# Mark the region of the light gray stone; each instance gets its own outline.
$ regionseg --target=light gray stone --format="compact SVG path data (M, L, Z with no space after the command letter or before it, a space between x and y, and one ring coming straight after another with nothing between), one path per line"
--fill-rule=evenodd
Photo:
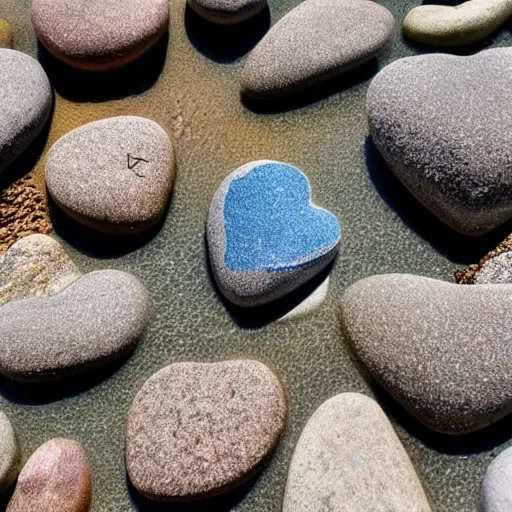
M482 512L510 512L512 508L512 448L508 448L497 456L489 466L487 470L482 484L481 501Z
M4 412L0 410L0 492L6 491L14 482L18 474L20 467L20 451L15 431L10 421Z
M329 399L318 408L306 424L295 449L289 470L284 499L283 512L310 512L315 511L348 512L389 511L398 512L431 512L429 504L413 465L387 417L377 403L365 395L354 393L343 393Z

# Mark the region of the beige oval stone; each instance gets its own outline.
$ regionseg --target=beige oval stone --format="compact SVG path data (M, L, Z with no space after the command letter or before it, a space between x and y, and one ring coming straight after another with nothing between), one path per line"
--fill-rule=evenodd
M283 512L310 512L317 511L348 512L390 511L397 512L430 512L429 503L412 463L385 414L377 403L365 395L354 393L342 393L324 402L308 421L299 439L290 465L284 499Z
M15 490L6 512L88 512L91 500L91 478L89 465L85 451L80 444L72 440L57 438L47 442L37 449L24 466L19 476Z

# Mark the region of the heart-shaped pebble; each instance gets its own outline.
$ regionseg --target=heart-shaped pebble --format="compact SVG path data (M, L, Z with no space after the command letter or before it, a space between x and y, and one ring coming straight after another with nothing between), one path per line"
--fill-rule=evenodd
M328 265L336 255L340 240L340 226L335 216L329 212L312 204L309 181L301 171L284 163L262 160L246 164L233 172L223 181L212 199L207 224L207 238L213 272L220 288L229 300L241 306L256 306L281 297L299 287Z
M164 501L194 500L221 494L242 483L253 475L278 441L285 425L286 403L282 387L278 379L268 367L256 361L242 360L207 364L201 363L177 363L164 368L147 380L136 396L129 413L126 434L126 464L130 480L140 493L152 499Z
M0 67L2 71L0 83L0 173L23 152L41 131L49 117L52 106L52 90L47 76L40 64L34 59L24 53L9 49L0 49Z
M512 78L512 48L496 48L466 57L441 54L424 55L397 60L382 70L371 83L368 93L367 102L370 131L373 140L391 169L416 198L453 229L465 234L478 235L492 230L512 217L512 147L509 136L512 129L512 92L510 85Z
M344 330L357 355L376 380L413 414L430 428L444 433L459 434L473 431L489 425L512 412L512 285L463 286L424 277L402 274L390 274L370 277L357 282L347 289L341 301L341 319Z
M283 512L310 512L314 511L357 512L382 511L405 512L430 512L430 507L420 482L409 458L386 415L375 401L365 395L354 393L344 393L331 398L322 404L308 421L298 441L289 469L283 507Z
M136 345L148 321L149 311L148 295L144 287L136 277L124 272L112 270L90 272L74 282L58 294L48 297L35 297L11 302L0 308L0 373L14 380L29 381L53 380L101 366L130 352Z
M46 162L46 182L51 196L63 210L78 221L90 227L107 233L126 234L135 234L150 228L160 220L167 206L174 176L174 154L171 142L166 132L155 122L145 118L130 116L119 116L89 123L70 132L58 140L49 151Z
M150 49L168 29L169 9L167 0L89 0L84 4L83 0L33 0L31 4L32 23L36 34L40 41L53 55L70 65L84 70L103 71L118 68L133 61Z
M7 508L7 512L88 512L90 508L91 496L91 477L89 465L85 451L79 443L68 439L57 438L46 442L36 450L26 463L21 472L13 495Z
M256 97L274 97L300 90L346 72L370 60L390 41L393 32L394 22L392 14L384 7L373 1L365 0L305 0L276 23L254 49L247 60L241 75L241 87L244 94Z

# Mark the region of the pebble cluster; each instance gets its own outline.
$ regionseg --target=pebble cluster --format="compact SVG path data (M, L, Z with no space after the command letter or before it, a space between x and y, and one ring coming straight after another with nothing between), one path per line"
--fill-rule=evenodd
M369 276L346 288L337 307L343 336L368 374L429 429L446 434L464 434L481 429L512 413L512 244L510 237L478 264L456 274L457 284L404 273ZM465 57L437 53L400 59L383 68L373 79L366 94L369 134L389 167L413 195L447 225L464 235L484 235L512 218L512 65L512 49L500 47ZM125 459L127 475L136 492L151 500L174 502L204 500L232 491L265 467L285 431L288 409L284 381L264 363L243 358L219 362L171 362L147 379L134 397L126 418ZM19 238L0 259L0 374L7 379L36 385L90 372L129 355L143 339L151 317L150 292L136 276L113 268L83 273L55 238L40 234ZM291 163L258 159L229 172L212 196L205 227L208 257L214 280L226 303L252 312L293 295L325 271L324 281L311 294L307 312L327 296L328 274L340 250L342 230L337 216L312 202L312 187L306 175ZM366 512L370 511L427 512L433 510L416 470L385 412L372 398L358 393L340 393L320 405L303 428L288 469L282 512ZM155 121L131 114L86 123L56 140L45 158L45 178L49 196L62 212L92 230L120 237L150 230L163 221L170 201L177 159L169 134ZM371 0L306 0L280 19L249 54L239 78L241 95L265 100L297 93L347 73L378 56L393 39L395 19L385 7ZM31 19L36 34L44 48L64 64L90 72L108 72L132 63L156 45L169 29L168 0L32 0ZM6 512L86 512L91 509L92 479L87 453L74 439L49 439L22 465L17 433L10 419L0 410L0 493L14 488ZM38 61L15 49L11 24L0 18L0 173L6 172L31 145L50 120L53 103L52 85ZM404 20L403 31L411 39L433 45L453 46L480 42L500 27L512 13L511 0L470 0L457 7L426 5L413 9ZM509 447L491 463L482 482L481 507L484 512L512 511L512 453ZM209 22L219 25L243 24L267 8L267 0L188 0L189 7Z

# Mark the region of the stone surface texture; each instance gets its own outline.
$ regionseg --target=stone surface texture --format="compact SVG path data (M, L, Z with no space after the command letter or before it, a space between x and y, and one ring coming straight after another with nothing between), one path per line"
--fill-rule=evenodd
M155 121L135 116L119 116L86 124L66 134L54 144L48 154L46 162L46 181L49 192L59 207L76 220L94 229L113 234L135 234L153 227L161 218L168 204L175 171L174 150L167 134Z
M357 512L379 511L408 512L430 512L431 508L411 461L384 412L376 402L365 395L354 393L343 393L329 399L318 408L307 423L297 443L289 469L283 507L283 512L309 512L314 511Z
M105 270L88 273L57 294L49 297L34 297L8 303L0 309L0 373L11 379L25 381L37 381L52 380L79 373L104 365L132 351L138 342L148 321L149 311L148 295L140 281L134 275L114 270Z
M40 446L27 462L20 473L14 493L7 508L7 512L88 512L91 500L91 475L86 453L82 446L76 442L68 439L57 438L49 441Z
M481 503L481 508L482 512L507 512L512 510L512 487L510 484L512 480L512 448L508 448L497 456L488 467L482 484Z
M357 356L377 381L399 402L431 429L448 434L462 434L485 427L512 412L512 383L508 377L512 369L512 346L510 342L512 334L512 286L500 285L462 286L425 277L402 274L389 274L365 278L348 288L341 301L341 319L343 328Z
M368 91L367 104L370 132L373 140L390 168L416 198L453 229L468 235L479 235L490 231L507 221L512 215L512 149L507 136L512 128L512 117L509 112L512 96L509 84L512 77L512 69L508 64L512 56L512 48L489 49L468 57L439 54L422 55L398 60L383 69L373 80Z
M194 500L221 494L244 482L259 468L278 441L285 425L286 407L284 392L278 379L268 367L256 361L241 360L216 363L177 363L166 367L155 374L146 382L136 396L129 413L126 434L126 462L128 474L134 486L144 495L152 499L166 501Z
M5 492L14 482L19 472L20 460L20 451L15 431L7 415L2 411L0 411L0 492Z
M394 24L394 19L391 13L384 7L375 2L367 0L306 0L277 22L253 50L246 62L241 77L241 88L243 94L256 97L273 97L296 92L353 69L374 57L391 40Z

